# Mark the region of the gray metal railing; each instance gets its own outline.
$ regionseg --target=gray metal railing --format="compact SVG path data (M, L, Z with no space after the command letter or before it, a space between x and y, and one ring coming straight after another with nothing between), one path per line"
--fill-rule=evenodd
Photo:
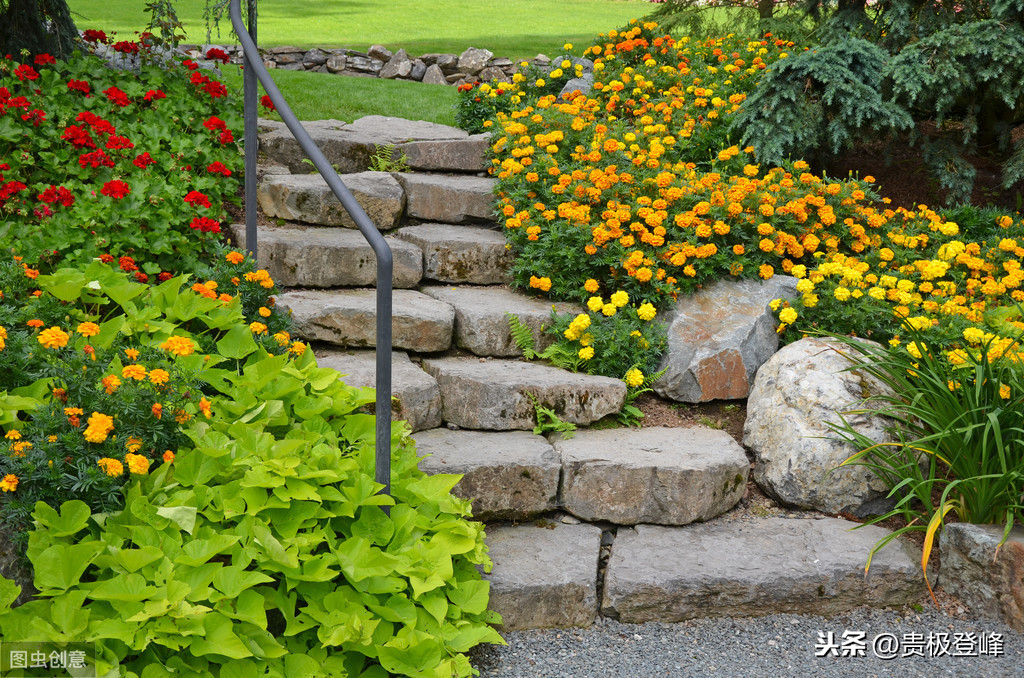
M244 50L244 110L246 246L255 259L257 252L256 190L257 132L257 78L266 91L280 116L306 154L349 214L375 253L377 274L376 291L376 379L375 480L384 485L383 493L390 494L392 338L392 282L393 260L390 247L292 111L262 62L256 44L256 0L248 0L250 27L246 28L241 16L241 0L231 0L229 10L233 27Z

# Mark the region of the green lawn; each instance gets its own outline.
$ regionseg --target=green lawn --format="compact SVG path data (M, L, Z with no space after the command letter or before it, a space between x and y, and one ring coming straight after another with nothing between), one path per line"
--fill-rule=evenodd
M278 69L270 72L274 80L300 120L336 119L349 122L367 115L383 115L454 125L454 106L457 96L456 88L440 85L432 85L406 81L340 76ZM241 92L241 74L237 67L222 67L225 83ZM263 117L276 117L265 112L260 110ZM316 96L310 96L309 92L316 92Z
M558 52L565 41L588 45L597 34L619 27L632 18L640 18L652 9L651 3L633 0L479 0L472 2L453 0L390 0L387 4L365 0L259 0L259 45L264 46L284 45L346 47L363 49L376 42L393 49L404 48L412 55L433 52L459 53L469 46L490 49L495 55L518 58ZM126 39L149 23L142 0L68 0L78 27L117 31ZM206 0L178 0L173 4L186 28L188 42L207 42L202 14ZM214 34L212 42L228 42L234 36L226 16L219 39Z

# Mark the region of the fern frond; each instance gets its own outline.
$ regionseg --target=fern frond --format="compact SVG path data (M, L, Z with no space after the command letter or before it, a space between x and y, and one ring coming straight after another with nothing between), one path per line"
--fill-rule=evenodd
M514 314L507 312L505 315L508 321L512 338L527 360L532 360L542 356L535 351L535 343L532 329L524 323Z

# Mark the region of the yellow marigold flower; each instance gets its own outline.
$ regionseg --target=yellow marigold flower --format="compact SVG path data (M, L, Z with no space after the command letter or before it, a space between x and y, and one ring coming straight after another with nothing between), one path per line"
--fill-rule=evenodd
M40 332L38 336L38 340L45 348L54 349L65 347L68 343L69 335L58 327L51 327Z
M91 322L82 322L77 327L76 331L81 335L85 337L90 337L98 335L101 329L98 324Z
M770 279L774 274L774 268L767 264L762 264L759 268L759 276L764 279Z
M146 475L149 471L151 462L148 458L142 455L132 453L128 453L125 457L130 473L137 475Z
M845 287L839 286L834 290L833 294L836 299L842 302L846 301L850 298L851 294L849 289Z
M265 324L258 322L252 322L249 326L250 331L255 334L265 334L267 331L267 327Z
M105 441L114 427L113 417L94 411L90 416L87 423L87 428L83 435L88 442L97 443L101 443Z
M263 307L258 308L258 313L260 316L265 318L270 316L271 315L271 311L269 308Z
M191 415L183 409L178 409L175 413L175 419L177 423L182 424L187 422L191 420Z
M798 316L797 311L791 307L787 307L780 312L779 316L779 320L787 324L791 324L794 323Z
M115 375L108 375L101 380L101 383L107 394L111 394L115 392L121 384L121 380Z
M123 464L118 460L104 457L98 460L98 465L108 476L115 477L123 476L124 470Z
M292 344L289 350L292 354L298 356L303 355L306 350L307 346L303 342L297 341Z
M125 353L131 360L135 360L139 357L140 353L139 351L133 348L125 349Z
M240 264L244 261L245 257L241 252L233 251L226 254L225 257L226 261L234 265Z
M172 336L160 345L160 348L165 350L173 355L181 357L187 356L191 354L195 351L195 344L190 338L181 336Z
M594 357L595 352L593 346L587 346L580 349L578 353L579 358L583 360L588 360Z
M813 292L814 288L813 282L809 279L805 278L802 278L798 280L796 287L797 291L803 294L807 294Z
M204 397L199 401L199 408L205 418L209 419L212 415L211 408L211 402Z
M14 474L6 474L0 482L0 491L7 492L12 492L16 491L19 481L18 477Z
M645 301L637 310L637 314L640 319L644 321L651 321L656 315L656 308L651 304Z
M588 309L595 312L599 311L604 307L604 302L602 298L598 296L593 296L588 299L587 304Z
M131 435L126 442L125 447L130 453L134 453L141 449L142 445L142 440Z
M599 288L599 283L594 279L588 279L584 284L584 290L591 294L593 294L597 292Z
M636 388L642 385L644 381L644 375L638 368L631 368L625 375L624 380L629 387Z
M1009 399L1011 395L1011 390L1009 385L1001 384L999 390L999 394L1002 399Z
M972 344L979 344L984 341L985 333L977 327L971 327L963 330L963 338Z
M617 307L610 303L603 305L601 311L605 316L610 317L615 315L617 311Z
M30 441L19 441L12 444L9 449L10 449L13 457L25 457L25 450L34 446Z
M146 379L146 370L142 365L134 364L123 367L122 372L122 377L129 379L134 379L140 381Z
M614 293L610 296L610 303L614 305L616 308L620 308L624 306L629 302L629 298L627 293L621 290Z
M284 346L290 343L290 336L288 332L281 331L273 335L273 337L280 346Z
M9 440L18 440L22 437L20 431L13 429L5 433L5 438Z
M150 371L149 378L152 383L156 385L161 385L168 382L170 376L168 372L159 368L157 368Z

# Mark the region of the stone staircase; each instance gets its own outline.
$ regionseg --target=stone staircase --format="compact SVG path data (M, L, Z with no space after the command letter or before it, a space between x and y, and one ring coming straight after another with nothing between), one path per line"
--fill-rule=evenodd
M703 428L581 429L572 437L534 435L535 401L582 428L620 410L626 393L623 382L521 361L505 315L512 312L531 328L539 345L546 341L539 328L549 320L552 304L508 289L510 256L499 227L491 218L493 180L481 173L486 140L448 127L373 116L349 125L332 121L309 123L310 132L391 244L394 257L393 417L409 422L427 473L463 473L455 493L474 499L475 516L488 522L493 608L504 616L505 629L590 625L600 613L630 622L676 621L693 617L803 611L826 614L863 604L890 605L918 598L924 587L910 549L895 541L874 558L869 579L862 570L870 548L886 532L874 526L850 532L853 522L808 514L797 520L732 512L746 489L751 464L743 450L726 432ZM350 385L373 385L375 258L318 175L297 173L310 169L297 159L297 145L280 125L266 123L262 137L261 209L277 226L260 227L259 262L285 290L277 305L292 312L296 335L313 342L321 365L339 370ZM407 157L412 173L364 172L364 159L390 143ZM235 243L244 246L244 226L233 226ZM576 311L572 304L554 304L559 311Z

